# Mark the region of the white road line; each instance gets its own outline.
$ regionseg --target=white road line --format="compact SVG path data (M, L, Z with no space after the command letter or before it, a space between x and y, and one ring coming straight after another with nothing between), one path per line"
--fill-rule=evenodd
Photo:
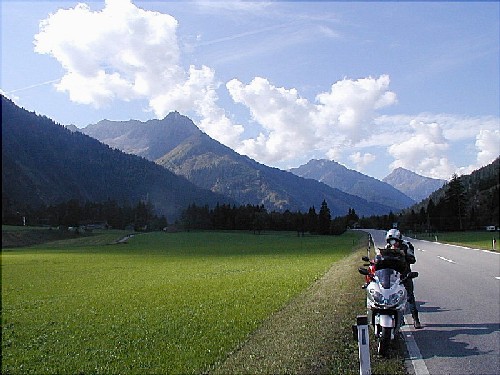
M409 361L411 361L415 375L430 375L425 363L424 359L423 359L417 344L413 337L412 330L409 325L404 325L401 329L403 333L405 341L409 356ZM408 315L404 317L406 322L411 321Z
M500 277L494 277L499 280L500 280Z
M445 258L441 256L438 256L439 259L446 261L450 263L456 264L457 263L453 261L453 260Z
M496 251L488 250L481 250L484 252L494 254L500 255L500 252Z
M464 246L453 244L448 244L448 246L459 248L466 249L467 249L469 248Z

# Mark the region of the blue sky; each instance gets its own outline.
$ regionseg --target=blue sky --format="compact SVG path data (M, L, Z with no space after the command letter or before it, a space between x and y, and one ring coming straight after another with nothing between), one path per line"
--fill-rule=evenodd
M1 0L1 91L22 107L47 116L62 124L73 124L82 127L103 119L117 120L162 118L171 111L176 110L190 117L207 134L232 148L265 164L285 169L303 164L312 158L332 159L368 175L381 179L397 167L403 167L429 177L449 179L453 173L464 174L491 162L500 155L499 35L500 11L498 2L264 2L214 1L164 2L117 0L85 2L61 1L9 1Z

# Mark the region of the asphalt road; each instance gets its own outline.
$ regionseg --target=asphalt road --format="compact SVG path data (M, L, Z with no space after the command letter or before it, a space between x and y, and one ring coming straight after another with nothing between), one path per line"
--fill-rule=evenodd
M419 307L420 318L425 329L411 331L420 355L420 365L415 368L416 374L475 374L500 374L500 253L491 252L405 238L413 243L416 250L417 263L411 268L419 273L419 277L414 280L416 301ZM384 231L370 231L377 247L381 247L385 244Z

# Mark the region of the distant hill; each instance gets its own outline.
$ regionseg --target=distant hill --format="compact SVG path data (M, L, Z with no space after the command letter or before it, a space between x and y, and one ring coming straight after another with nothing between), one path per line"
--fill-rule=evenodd
M412 206L415 201L397 189L390 185L356 171L349 169L336 162L322 159L324 160L311 160L306 164L299 167L290 169L290 172L302 177L315 179L340 190L363 198L370 202L381 204L391 207L395 211Z
M176 175L156 164L134 155L130 155L110 147L80 132L73 132L47 118L20 108L2 95L2 203L19 207L47 205L55 204L74 199L84 202L102 202L109 199L133 205L141 200L148 199L159 213L165 215L170 220L177 218L181 211L191 203L214 205L218 202L235 202L227 198L196 186L184 178Z
M403 168L397 168L382 180L384 182L394 187L413 199L414 201L418 202L430 196L430 194L439 189L446 183L446 180L436 179L422 176Z
M102 141L128 151L137 153L152 159L162 152L162 156L157 158L156 162L173 172L185 177L198 186L230 197L241 204L263 205L269 210L282 211L286 210L306 212L311 206L319 207L325 199L334 216L347 214L349 208L354 208L359 215L385 214L394 208L377 203L367 201L359 197L346 193L314 180L305 179L288 172L266 166L238 153L216 141L201 131L188 118L172 112L163 120L158 122L148 121L143 123L135 121L114 123L107 121L91 125L91 130L83 129L87 134L92 134ZM160 138L165 139L162 151L151 153L151 141ZM139 130L135 127L145 129Z

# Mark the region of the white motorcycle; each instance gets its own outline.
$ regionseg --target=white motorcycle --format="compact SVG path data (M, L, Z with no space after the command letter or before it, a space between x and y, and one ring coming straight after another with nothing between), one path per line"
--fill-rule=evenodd
M402 278L400 272L396 271L394 264L398 261L389 257L382 257L378 259L377 265L367 257L363 257L362 260L370 262L368 269L360 267L359 272L365 276L366 284L362 287L367 290L367 304L368 322L372 325L377 341L377 351L379 355L386 356L391 343L398 337L400 329L403 324L403 316L406 308L407 298L407 292L403 284L408 279L414 278L418 277L418 272L410 272L407 276ZM385 263L384 267L378 266Z

